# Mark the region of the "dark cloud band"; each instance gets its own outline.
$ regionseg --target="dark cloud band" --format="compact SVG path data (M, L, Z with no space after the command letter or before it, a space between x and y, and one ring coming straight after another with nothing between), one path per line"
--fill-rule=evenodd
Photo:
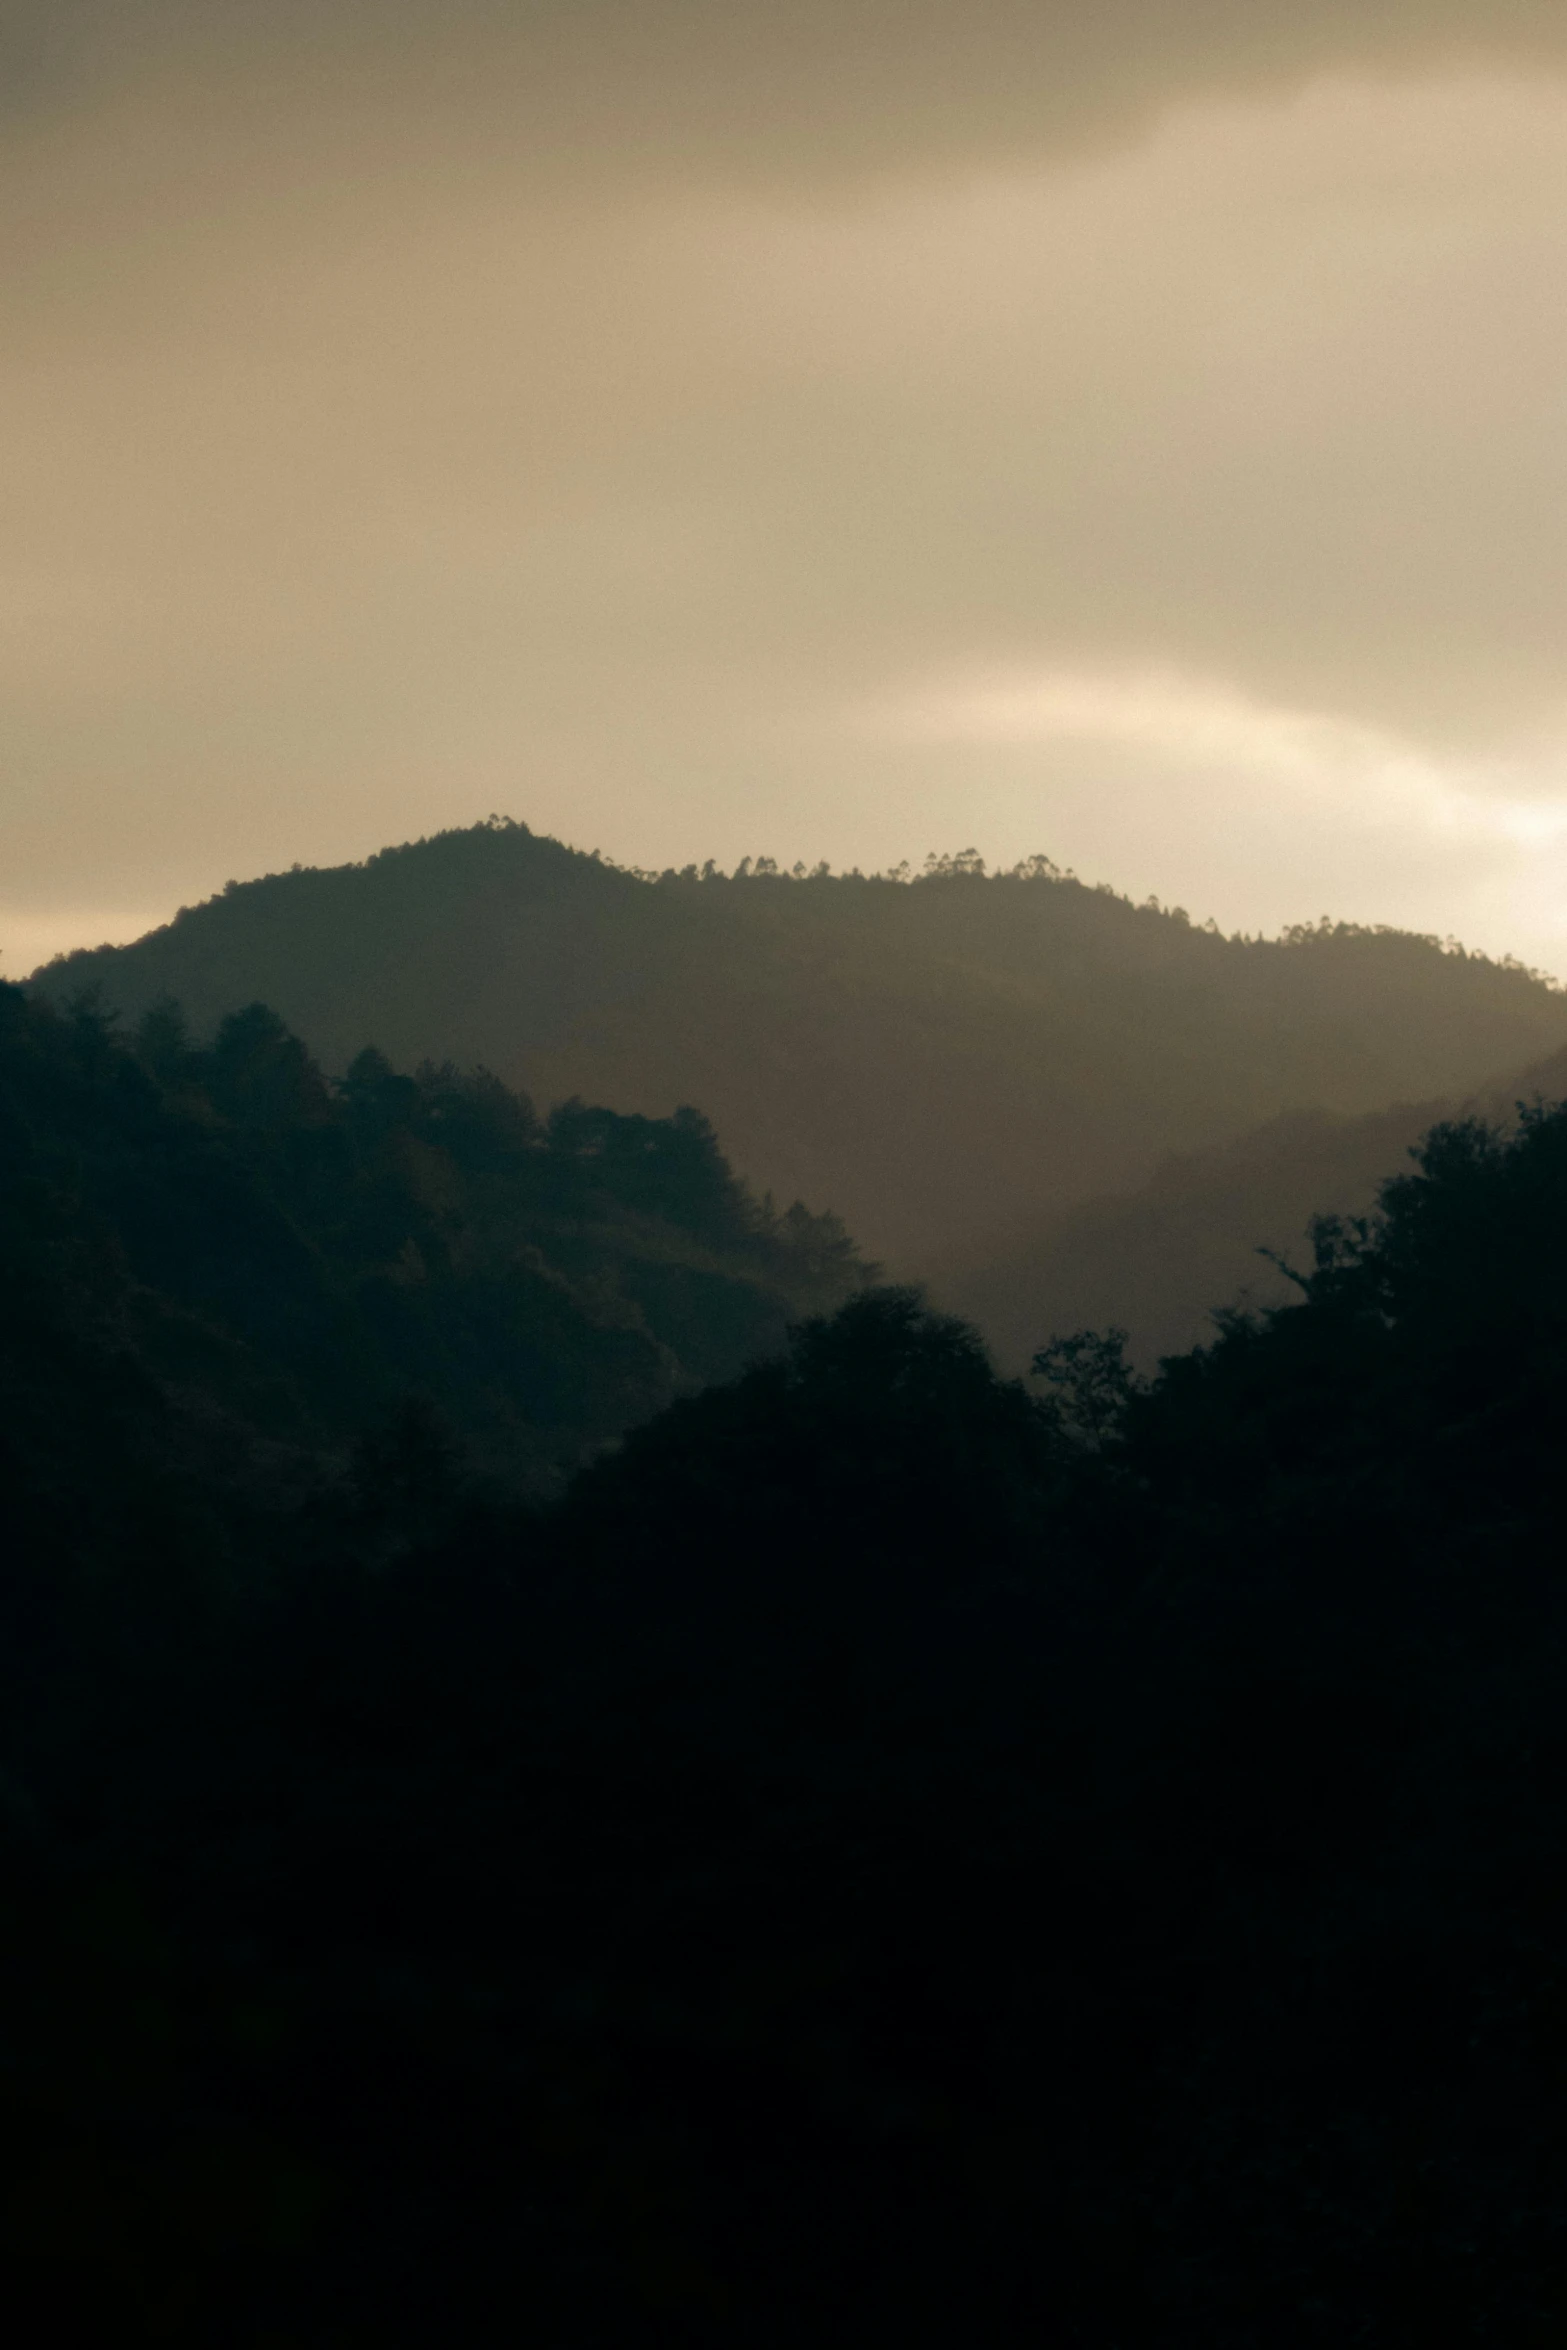
M1115 132L1176 98L1291 81L1334 70L1420 70L1461 59L1537 66L1567 60L1567 17L1545 0L1185 0L831 0L368 0L0 0L0 90L11 117L90 103L172 77L257 108L294 100L468 108L557 165L781 173L904 166L1037 149Z

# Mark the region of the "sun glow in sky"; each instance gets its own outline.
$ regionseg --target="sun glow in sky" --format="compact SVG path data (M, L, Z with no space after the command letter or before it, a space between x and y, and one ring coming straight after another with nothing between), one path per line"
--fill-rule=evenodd
M1103 10L915 7L895 61L880 17L851 5L763 12L679 4L564 13L337 0L317 11L83 7L63 48L50 12L0 0L0 60L18 60L0 127L0 970L143 927L237 874L344 857L495 809L641 865L763 854L875 867L971 843L1000 863L1031 852L1245 930L1331 913L1407 924L1567 970L1567 56L1538 9L1290 10Z

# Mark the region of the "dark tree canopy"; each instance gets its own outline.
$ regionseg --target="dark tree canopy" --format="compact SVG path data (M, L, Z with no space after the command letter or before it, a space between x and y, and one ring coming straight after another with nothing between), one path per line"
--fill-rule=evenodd
M222 1019L210 1043L196 1047L175 1004L153 1005L128 1040L88 1001L65 1013L9 988L0 991L0 1203L17 1282L59 1345L96 1351L169 1418L171 1454L200 1452L211 1480L298 1481L415 1393L446 1416L474 1462L512 1484L545 1482L675 1396L780 1348L791 1318L844 1297L862 1276L852 1245L834 1218L755 1201L727 1169L710 1126L692 1109L660 1121L567 1103L545 1118L486 1071L427 1064L409 1076L366 1049L335 1086L273 1012L258 1004ZM12 1329L3 1342L17 1392L37 1389L41 1363Z
M1567 1366L1567 1109L1441 1125L1366 1220L1322 1222L1287 1305L1222 1321L1212 1343L1135 1377L1117 1332L1039 1333L1032 1381L999 1377L974 1332L905 1289L866 1287L836 1226L754 1205L701 1122L533 1109L492 1078L359 1056L335 1086L271 1014L247 1011L198 1047L165 1005L125 1044L89 1005L62 1016L0 992L1 1628L0 2218L12 2299L49 2309L49 2337L200 2349L536 2341L565 2350L804 2350L821 2344L1259 2350L1551 2342L1563 2312L1567 1595L1561 1543ZM548 1455L571 1481L499 1479Z

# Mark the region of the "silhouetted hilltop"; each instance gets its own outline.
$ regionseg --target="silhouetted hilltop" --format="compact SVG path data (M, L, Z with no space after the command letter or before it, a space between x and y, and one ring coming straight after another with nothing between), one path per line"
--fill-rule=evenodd
M1143 1367L1211 1338L1215 1309L1283 1306L1294 1295L1294 1284L1270 1254L1297 1270L1310 1262L1308 1225L1319 1215L1357 1216L1369 1212L1384 1181L1402 1175L1420 1138L1439 1121L1470 1115L1507 1120L1518 1101L1559 1101L1567 1092L1567 1051L1461 1100L1402 1103L1356 1118L1316 1109L1285 1113L1229 1143L1166 1160L1136 1192L1086 1202L1043 1220L1037 1232L991 1264L960 1273L944 1286L948 1302L980 1323L1003 1365L1021 1369L1047 1333L1116 1325L1128 1332L1133 1356Z
M203 1031L244 1003L264 999L337 1071L368 1040L404 1066L428 1057L481 1062L544 1103L579 1095L653 1117L694 1101L713 1121L729 1158L758 1186L831 1205L875 1254L916 1273L994 1258L1037 1224L1042 1211L1140 1183L1165 1155L1223 1142L1286 1110L1313 1107L1353 1116L1399 1101L1456 1095L1567 1040L1567 1001L1528 973L1403 934L1323 926L1272 943L1228 938L1057 874L1046 862L986 879L965 856L915 878L776 874L768 869L642 876L498 822L386 851L360 866L290 872L231 888L131 947L76 955L50 966L35 983L58 1002L89 985L133 1018L168 993Z

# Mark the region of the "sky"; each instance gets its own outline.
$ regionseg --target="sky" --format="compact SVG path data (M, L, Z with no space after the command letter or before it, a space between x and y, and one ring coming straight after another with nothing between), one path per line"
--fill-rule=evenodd
M1532 0L1098 0L300 0L0 0L0 972L16 977L61 948L133 936L237 876L343 859L494 811L643 867L763 855L873 869L973 845L995 864L1033 854L1246 932L1330 914L1427 930L1567 974L1567 11Z

